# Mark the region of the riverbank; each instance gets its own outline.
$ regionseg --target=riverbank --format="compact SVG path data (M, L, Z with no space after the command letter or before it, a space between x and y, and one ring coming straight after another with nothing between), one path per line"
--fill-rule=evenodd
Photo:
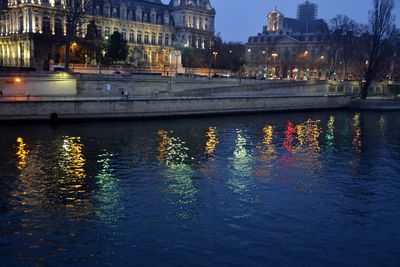
M176 116L203 115L260 112L296 110L305 110L326 109L343 108L349 104L351 97L343 95L301 95L294 96L284 95L280 96L276 95L270 96L238 96L196 97L141 98L127 99L106 99L102 98L94 99L77 99L75 98L59 100L46 100L42 99L38 100L4 101L0 102L0 120L50 120L93 119L130 118L142 118Z
M400 100L390 99L384 99L380 98L376 99L372 98L370 99L365 100L357 99L353 99L350 104L348 108L356 110L379 111L400 111Z

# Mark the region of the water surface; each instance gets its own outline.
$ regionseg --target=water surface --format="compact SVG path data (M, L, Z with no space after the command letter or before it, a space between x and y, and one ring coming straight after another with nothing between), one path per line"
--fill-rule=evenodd
M51 126L47 124L0 125L0 266L64 266L68 265L167 266L400 266L400 117L398 113L365 113L326 111L301 113L277 113L241 116L112 122L72 123Z

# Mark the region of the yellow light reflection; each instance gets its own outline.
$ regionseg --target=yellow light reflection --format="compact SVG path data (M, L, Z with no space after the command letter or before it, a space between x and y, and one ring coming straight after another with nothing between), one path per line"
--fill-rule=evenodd
M66 137L63 141L62 151L63 161L60 163L63 169L69 176L73 178L77 178L81 179L86 177L86 174L84 168L86 161L83 152L84 145L81 142L81 137ZM79 187L81 185L75 185Z
M207 155L212 156L214 156L215 151L218 144L219 143L217 139L217 132L216 127L209 127L208 130L207 134L206 151Z
M273 169L273 165L272 160L276 159L276 148L273 142L274 126L270 125L266 125L262 130L264 135L263 137L262 146L256 148L260 149L261 153L261 154L257 156L264 164L260 168L256 167L255 169L255 173L259 176L264 178L265 179L270 178L271 172L272 167Z
M315 152L319 152L321 150L319 142L319 137L322 132L320 125L321 121L319 120L311 120L311 119L307 121L307 136L309 144L309 147L315 151Z
M271 155L275 154L276 150L275 146L273 144L273 139L274 127L271 125L269 125L263 128L264 137L263 140L264 148L263 153L266 155Z
M159 153L158 160L161 162L165 162L165 161L169 139L168 132L163 130L159 130L158 132L159 140L160 138L158 149L159 149Z
M361 117L359 113L356 113L353 118L353 128L354 132L353 141L352 143L354 147L357 152L361 152L361 144L362 146L361 139L361 133L362 135L361 128Z
M18 137L17 140L18 146L18 150L16 154L18 156L19 160L17 167L20 171L21 170L25 167L27 163L26 159L29 153L29 150L28 150L23 138L22 137Z

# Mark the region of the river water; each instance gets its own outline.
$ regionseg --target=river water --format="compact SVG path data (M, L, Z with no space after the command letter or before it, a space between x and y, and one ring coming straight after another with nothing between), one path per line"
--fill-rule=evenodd
M400 266L400 113L362 113L335 111L320 112L278 113L238 116L111 122L91 122L67 123L54 126L47 124L2 124L0 128L0 266L64 266L68 265L129 266Z

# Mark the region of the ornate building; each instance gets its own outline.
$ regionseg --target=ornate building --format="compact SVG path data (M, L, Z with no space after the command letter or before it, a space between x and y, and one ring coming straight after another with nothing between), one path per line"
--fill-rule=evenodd
M267 17L268 21L267 26L264 26L263 31L256 36L250 37L246 47L247 68L250 75L263 76L267 78L294 78L298 79L319 78L324 77L326 70L327 48L327 44L329 40L329 30L327 25L323 19L316 19L318 9L317 5L307 1L298 6L298 10L297 19L287 18L280 12L276 9L270 12Z
M127 60L134 66L155 67L174 63L174 48L185 46L206 49L212 46L214 33L214 25L215 11L212 7L209 0L171 0L169 4L164 4L159 0L92 0L88 6L84 21L78 30L77 40L84 38L90 21L94 21L99 35L104 41L115 31L119 31L127 41L130 53ZM0 0L0 66L33 67L41 69L46 62L62 62L63 58L59 48L63 46L63 38L66 34L66 14L65 7L72 0L7 0Z

